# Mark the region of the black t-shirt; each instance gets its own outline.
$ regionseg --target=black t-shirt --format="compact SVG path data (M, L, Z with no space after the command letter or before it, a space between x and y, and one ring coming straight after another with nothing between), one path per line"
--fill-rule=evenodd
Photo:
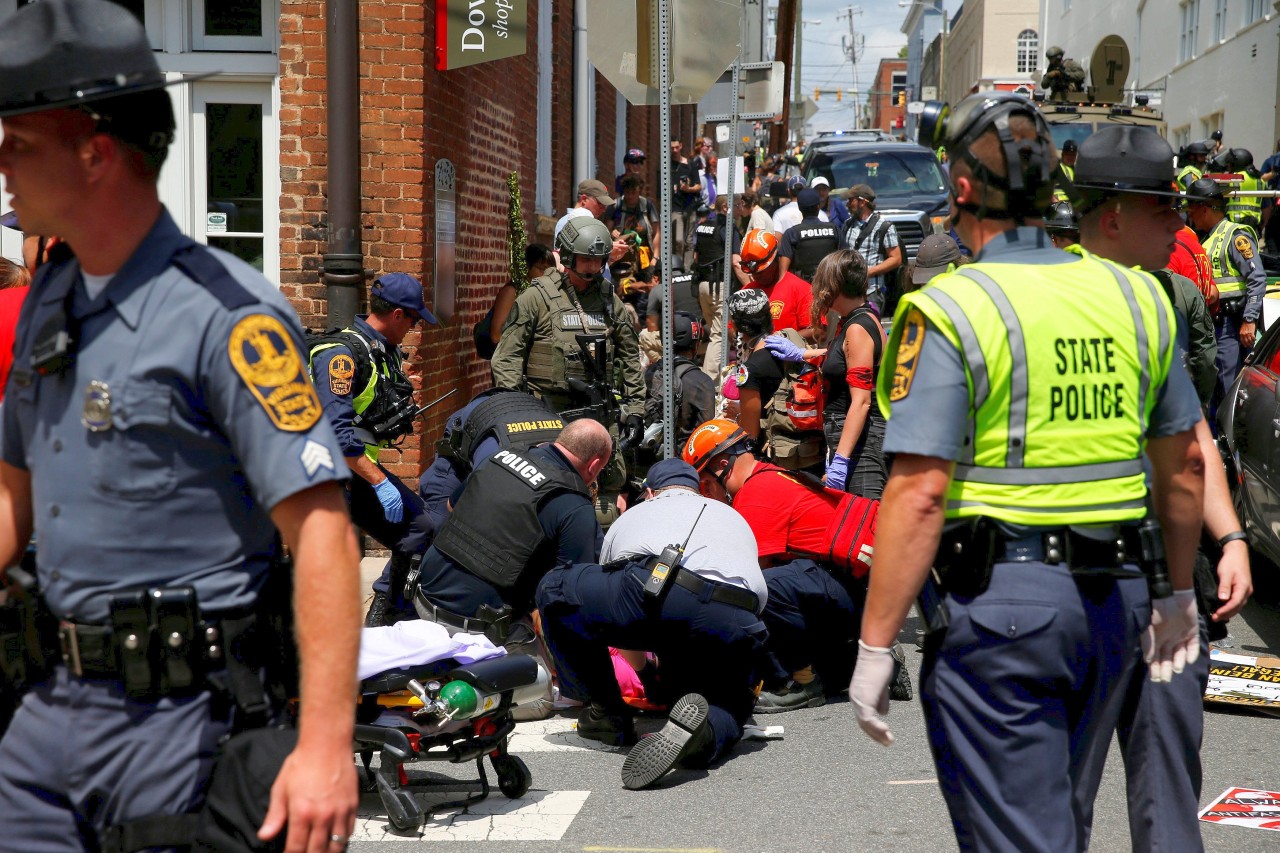
M697 278L691 273L674 273L672 277L673 303L675 312L685 311L696 318L702 319L702 310L697 294ZM656 286L648 293L647 314L656 318L660 328L662 324L662 287Z
M739 367L738 382L739 388L755 390L761 395L762 416L783 380L783 369L777 359L772 356L767 348L763 348L749 355L745 365Z
M695 209L700 202L700 195L696 193L685 193L678 190L682 182L695 186L701 183L701 177L695 167L691 164L672 161L673 196L672 203L675 208L684 211Z

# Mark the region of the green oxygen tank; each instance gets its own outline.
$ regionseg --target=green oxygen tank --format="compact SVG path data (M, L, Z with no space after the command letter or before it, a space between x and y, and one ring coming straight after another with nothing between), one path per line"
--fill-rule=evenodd
M455 679L440 689L438 700L449 710L451 719L462 720L482 715L498 707L501 697L498 695L482 693L466 682Z

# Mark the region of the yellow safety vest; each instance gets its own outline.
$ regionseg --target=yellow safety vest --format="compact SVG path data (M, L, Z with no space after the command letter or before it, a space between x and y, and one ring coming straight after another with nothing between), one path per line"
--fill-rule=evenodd
M1246 227L1224 218L1214 228L1203 244L1210 261L1213 274L1220 296L1224 298L1244 293L1247 282L1232 262L1229 250L1237 232L1248 230Z
M1188 164L1180 169L1176 178L1177 182L1181 187L1183 191L1187 190L1191 184L1202 177L1203 173L1200 168L1193 164Z
M1053 202L1069 201L1069 196L1061 189L1059 188L1054 191L1052 198ZM1061 169L1069 181L1074 181L1074 171L1073 167L1061 163Z
M963 358L970 401L968 431L947 492L945 514L950 519L984 516L1016 524L1047 526L1120 522L1145 517L1147 492L1142 461L1149 419L1172 364L1175 324L1172 306L1153 277L1082 253L1081 261L1055 265L971 264L935 278L927 288L903 296L894 321L877 389L880 408L891 416L893 399L908 393L913 363L922 345L923 321L908 316L918 310L955 346Z
M1232 196L1227 199L1226 212L1227 216L1231 221L1254 228L1261 221L1262 197L1250 196L1242 197ZM1264 189L1261 180L1246 173L1237 173L1240 191L1256 191Z

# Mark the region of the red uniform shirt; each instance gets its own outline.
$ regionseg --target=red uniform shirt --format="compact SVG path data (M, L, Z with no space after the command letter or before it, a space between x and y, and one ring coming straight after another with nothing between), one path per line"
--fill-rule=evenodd
M749 286L762 290L769 298L775 332L791 327L797 331L811 327L811 317L812 293L811 286L801 278L788 271L781 276L774 284L766 286L754 281Z
M839 492L810 488L797 481L792 473L773 469L769 463L758 462L752 474L734 496L732 505L746 520L756 537L760 558L774 557L786 554L824 554L831 545L829 531L842 496Z
M4 391L12 364L15 332L23 302L29 290L29 286L0 290L0 401L3 401Z
M1185 225L1177 235L1173 252L1167 264L1168 269L1193 281L1204 296L1210 310L1216 312L1219 296L1212 274L1210 261L1202 245L1191 228Z

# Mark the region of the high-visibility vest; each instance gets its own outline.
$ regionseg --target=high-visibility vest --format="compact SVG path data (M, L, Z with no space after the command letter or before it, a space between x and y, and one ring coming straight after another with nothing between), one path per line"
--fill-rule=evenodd
M1254 226L1261 221L1262 198L1257 196L1228 196L1226 208L1226 216L1232 221L1243 225ZM1237 173L1240 191L1256 191L1264 189L1261 180L1246 173Z
M1180 169L1176 177L1177 182L1183 191L1187 190L1191 184L1203 176L1202 170L1197 166L1193 164L1187 164Z
M1066 192L1060 188L1056 188L1053 194L1052 199L1054 203L1070 200ZM1069 181L1074 181L1074 168L1065 164L1061 164L1061 169Z
M1203 244L1209 259L1220 296L1226 298L1241 294L1246 290L1246 281L1231 260L1229 249L1237 233L1249 229L1224 217L1214 228Z
M1051 265L975 263L935 278L927 288L905 295L894 319L878 387L880 407L892 417L892 403L909 393L928 318L962 355L970 400L969 427L946 494L945 516L950 519L983 516L1012 523L1039 526L1109 523L1145 517L1146 487L1142 460L1148 423L1172 364L1176 326L1171 304L1153 277L1082 253L1081 261Z

